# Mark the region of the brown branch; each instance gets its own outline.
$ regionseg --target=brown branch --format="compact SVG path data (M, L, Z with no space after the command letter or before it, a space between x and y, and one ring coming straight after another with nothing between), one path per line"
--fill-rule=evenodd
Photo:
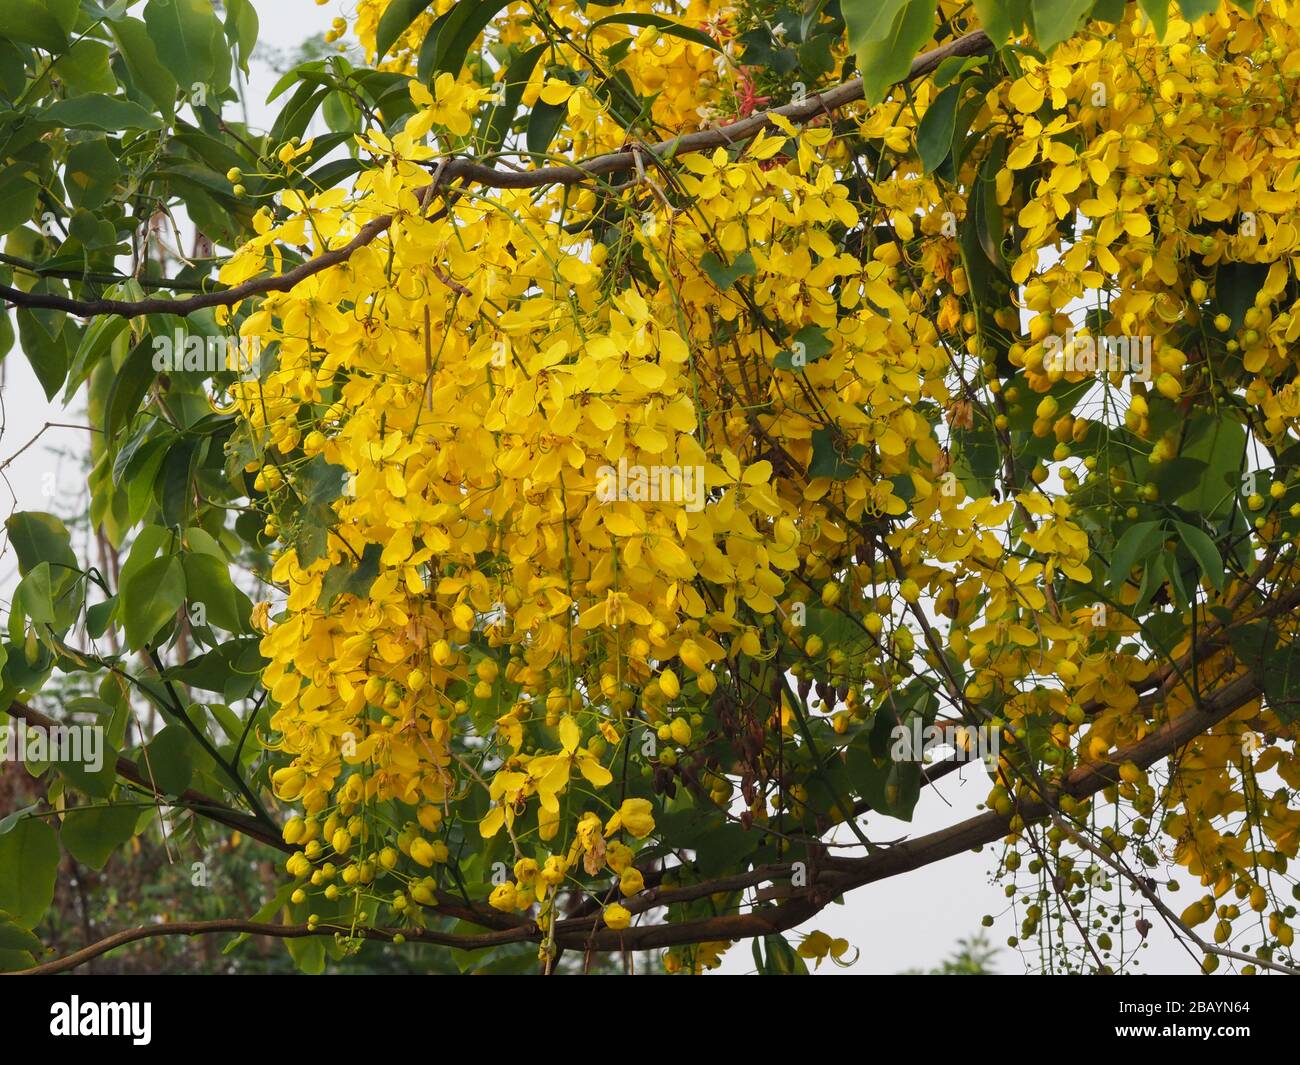
M154 785L149 774L142 771L137 764L124 756L119 756L114 767L119 776L169 804L185 807L195 814L238 831L244 835L287 854L295 852L298 848L285 842L277 832L269 831L265 824L203 793L190 789L178 796L169 796ZM437 912L495 930L511 929L528 923L523 919L488 908L465 904L465 900L444 891L436 891ZM4 712L46 729L57 726L57 721L23 703L14 701Z
M245 835L287 852L293 850L277 834L270 832L262 822L200 792L188 790L178 796L170 797L155 787L146 774L141 771L137 764L124 756L118 756L115 764L116 774L168 803L191 808L208 819L235 829ZM43 730L58 727L58 722L23 703L14 701L3 711Z
M773 115L795 122L807 121L864 99L862 78L855 78L821 93L815 93L799 101L764 111L726 126L684 134L655 145L605 154L571 165L550 166L528 171L502 169L468 158L441 159L432 183L421 192L422 202L427 204L437 191L455 181L502 189L538 188L553 185L576 185L607 174L636 170L644 153L652 153L665 161L683 153L702 152L748 140L773 126ZM182 300L153 298L134 302L107 299L84 301L51 294L26 292L0 284L0 298L18 307L59 310L82 317L113 315L129 318L152 313L168 313L182 316L204 308L231 305L252 296L291 289L301 281L342 262L391 227L398 216L384 213L365 224L347 244L327 252L275 277L250 280L232 288L206 293ZM944 59L978 54L990 50L993 43L981 29L917 56L902 84L931 73Z
M409 941L418 941L470 950L525 941L530 937L530 926L504 931L479 934L453 934L424 929L352 928L332 925L281 925L237 919L218 919L205 921L179 922L140 926L116 933L64 957L27 969L7 974L23 976L56 974L78 967L107 952L130 943L151 938L180 935L188 936L233 933L291 939L342 933L372 940L390 941L399 934Z
M160 298L131 301L107 299L83 301L51 294L28 293L0 284L0 298L17 307L58 310L86 318L104 315L113 315L130 318L150 314L174 314L183 316L208 307L229 306L251 296L291 289L300 282L328 268L346 261L355 251L370 243L393 224L394 216L386 213L364 224L348 244L324 253L282 274L272 277L251 280L231 288L202 294L179 301Z
M1108 762L1081 766L1067 776L1058 793L1082 799L1118 782L1120 764L1131 761L1144 769L1169 756L1261 694L1260 684L1253 674L1247 672L1140 741L1115 753ZM859 859L824 859L826 869L846 875L846 890L903 873L1004 837L1010 830L1010 817L988 812L944 829ZM1049 801L1031 800L1022 803L1016 812L1026 824L1051 816L1055 795Z
M390 943L399 934L407 941L428 943L471 951L498 946L541 940L544 933L532 921L505 930L476 934L456 934L417 928L379 928L324 925L281 925L237 919L220 919L139 926L118 932L64 957L31 968L6 974L18 976L52 975L74 969L114 949L145 939L179 935L244 934L290 939L341 934ZM581 932L556 937L557 945L579 949L586 948L609 952L630 949L647 949L712 939L739 939L779 932L799 924L830 901L801 900L772 910L618 931L606 928L593 935Z
M820 869L810 871L811 887L780 906L677 923L652 924L621 930L598 927L596 918L566 919L557 923L553 942L565 949L604 951L644 950L709 940L735 940L776 933L795 926L815 915L834 898L860 886L916 869L1000 838L1009 832L1010 818L991 812L858 859L822 858ZM1116 753L1109 763L1083 766L1069 774L1058 793L1084 798L1118 781L1118 765L1131 760L1143 769L1168 756L1261 694L1258 680L1248 672L1142 740ZM291 938L334 933L341 929L261 924L236 919L148 926L124 931L64 958L27 970L23 974L54 973L73 968L115 947L152 936L236 932ZM535 923L523 919L506 928L477 935L456 935L423 929L357 928L354 934L370 939L390 941L398 932L408 939L471 950L517 942L540 941L544 934ZM638 912L688 896L697 897L718 890L718 884L742 885L779 870L768 868L670 892L653 892L628 900L628 908ZM1018 813L1027 824L1052 816L1055 794L1046 801L1032 800L1021 804ZM472 908L465 919L482 923L490 916ZM449 908L436 908L453 916Z

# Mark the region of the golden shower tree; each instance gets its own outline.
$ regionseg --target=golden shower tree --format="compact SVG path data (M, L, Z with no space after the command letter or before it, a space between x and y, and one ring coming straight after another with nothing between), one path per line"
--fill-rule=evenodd
M233 87L257 33L251 5L151 0L137 16L54 0L27 0L31 21L0 16L7 99L5 299L46 393L85 398L94 428L90 513L99 553L81 558L59 518L24 510L7 523L23 578L12 599L0 701L26 730L100 726L111 750L100 773L65 758L40 765L44 798L0 822L0 960L10 969L53 972L146 936L227 932L284 937L309 972L374 940L455 946L476 964L581 968L597 954L643 952L670 972L700 972L743 939L765 973L843 957L849 945L809 928L832 900L976 846L996 844L1010 919L1052 970L1119 971L1158 921L1213 966L1291 971L1300 772L1295 753L1300 331L1300 5L1182 0L701 0L627 3L365 0L329 37L360 40L364 66L339 55L302 64L276 86L274 128L257 132L230 118ZM182 853L218 825L283 858L283 887L257 916L130 928L73 955L46 959L38 934L62 849L94 867L161 822ZM923 790L979 755L989 791L983 811L921 836L906 827ZM202 253L159 265L179 212L206 238ZM1204 890L1188 907L1166 890L1179 870Z

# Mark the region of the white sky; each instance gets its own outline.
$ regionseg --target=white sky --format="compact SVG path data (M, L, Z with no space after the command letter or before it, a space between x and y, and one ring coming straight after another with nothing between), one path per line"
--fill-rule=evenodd
M805 927L847 938L861 952L856 963L841 970L827 960L820 973L888 974L936 965L956 949L957 940L978 933L983 913L1002 914L1009 908L1000 885L989 882L999 848L989 847L979 854L967 853L896 878L858 889L841 906L831 905ZM83 449L85 433L56 427L15 460L5 472L21 510L45 510L68 515L79 510L77 493L84 493L84 477L75 460L60 458L57 452ZM874 841L890 841L935 831L977 814L977 807L989 790L988 777L977 763L925 790L911 825L879 817L864 821L865 834ZM80 422L79 413L48 403L17 343L0 366L0 397L5 411L0 441L0 462L10 457L49 422ZM349 4L337 2L318 7L312 0L254 0L261 22L259 44L289 51L308 36L326 29L334 16L350 12ZM1154 928L1137 972L1195 972L1197 965L1152 916ZM261 127L274 112L261 103L278 77L268 66L254 58L249 96L250 121ZM1018 952L1005 947L1006 938L1019 930L1009 914L989 930L989 939L1000 949L994 964L1002 973L1021 973L1025 967ZM735 945L724 959L723 972L740 973L754 970L749 943ZM11 552L0 558L0 598L7 607L17 569ZM1177 913L1197 895L1188 886L1166 899ZM0 511L7 514L12 504L8 490L0 483ZM1036 942L1030 941L1029 965L1036 965ZM43 495L53 473L56 496Z

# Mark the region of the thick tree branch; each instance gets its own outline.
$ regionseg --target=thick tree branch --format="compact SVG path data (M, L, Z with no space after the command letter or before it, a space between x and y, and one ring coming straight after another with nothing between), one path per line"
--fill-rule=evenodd
M326 269L346 261L354 252L370 243L393 224L394 216L386 213L365 224L347 244L324 253L282 274L268 278L254 279L237 286L180 300L153 298L137 301L107 299L83 301L46 293L29 293L0 284L0 298L17 307L58 310L86 318L109 315L131 318L149 314L172 314L184 316L205 308L232 305L252 296L291 289L300 282Z
M528 171L503 170L469 158L442 159L432 182L423 192L423 202L428 202L436 192L456 181L503 189L518 189L582 183L605 175L636 170L650 154L666 162L680 154L705 151L742 143L773 127L772 115L801 123L832 112L863 99L862 78L855 78L821 93L814 93L790 104L760 112L731 124L682 135L660 143L597 156L577 164L543 167ZM229 306L253 296L290 289L315 274L346 261L356 250L369 244L393 225L397 216L385 213L365 224L347 244L324 253L278 276L250 280L234 287L179 300L152 298L140 301L102 300L84 301L46 293L31 293L0 284L0 298L17 307L65 311L83 318L110 314L129 318L158 312L183 316L208 307ZM975 55L990 50L993 44L983 31L975 31L916 57L903 84L928 74L947 58Z
M554 943L565 949L604 951L646 950L711 940L737 940L784 931L812 917L836 897L865 884L908 872L1006 836L1011 819L991 812L858 859L824 858L818 868L810 871L811 886L779 906L683 922L648 924L617 931L601 925L596 917L562 919L556 924ZM1084 798L1119 781L1118 766L1130 760L1144 769L1164 759L1260 695L1260 685L1254 675L1247 672L1138 743L1116 752L1108 763L1081 766L1069 775L1058 793ZM22 972L33 975L66 971L116 947L154 936L237 932L293 938L340 931L332 928L272 925L236 920L153 925L124 931L64 958ZM369 939L388 940L400 932L405 938L471 950L517 942L541 941L545 933L534 923L526 920L480 935L467 936L420 929L357 929L355 933ZM624 903L635 913L722 890L750 885L782 872L785 867L759 870L670 892L648 891ZM1057 794L1046 799L1023 802L1017 812L1026 824L1052 817ZM483 924L489 917L476 909L454 914L441 904L433 910Z
M1082 799L1118 782L1120 765L1130 761L1144 769L1169 756L1260 695L1261 687L1253 673L1243 674L1142 740L1115 753L1108 762L1081 766L1067 776L1058 793ZM1010 817L988 812L934 833L894 845L886 850L858 859L825 859L826 869L844 874L846 890L903 873L1002 838L1010 832ZM1045 800L1032 800L1021 803L1016 812L1026 825L1051 816L1057 795Z
M117 775L144 789L165 804L181 806L200 816L238 831L248 837L287 854L295 852L299 848L285 842L280 834L269 830L264 823L203 793L190 789L178 796L169 796L159 790L137 764L124 756L118 756L115 765ZM495 930L514 928L529 923L520 918L501 913L484 906L466 905L464 900L453 894L438 890L435 894L439 913ZM26 704L14 701L3 711L32 725L47 729L58 726L58 722Z
M124 756L116 758L115 768L118 776L146 790L165 803L184 806L215 822L237 830L245 835L277 848L291 850L276 833L269 832L264 823L200 792L189 790L178 796L170 797L159 791L134 762ZM48 730L60 726L55 720L23 703L15 701L3 711L14 717L25 720L28 724Z
M524 941L530 938L531 926L473 935L444 933L432 930L369 928L350 929L346 926L322 925L281 925L237 919L219 919L206 921L179 922L140 926L117 933L59 959L6 975L52 975L76 968L114 949L141 940L175 935L246 934L290 939L342 933L373 940L390 941L399 933L407 940L472 950Z

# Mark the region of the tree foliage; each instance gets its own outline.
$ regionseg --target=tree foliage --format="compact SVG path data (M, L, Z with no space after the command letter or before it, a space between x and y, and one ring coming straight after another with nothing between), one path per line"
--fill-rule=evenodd
M20 511L6 525L23 576L9 613L1 701L17 719L101 724L111 748L108 780L56 761L42 802L0 821L0 962L31 968L60 847L100 865L164 804L283 852L284 884L243 931L282 935L307 972L381 939L445 945L472 960L553 968L561 958L643 950L670 972L703 970L747 938L760 972L794 972L848 948L820 932L783 936L856 888L994 842L1012 914L1050 969L1120 970L1157 920L1218 965L1290 969L1300 766L1295 757L1300 281L1296 274L1300 7L1193 0L838 0L599 4L360 0L353 27L366 64L337 55L301 63L275 86L273 127L259 132L231 117L258 27L250 2L27 0L0 14L4 284L21 347L49 397L84 397L93 426L90 518L122 565L79 557L57 517ZM939 832L904 839L921 792L964 761L970 748L987 752L988 808ZM93 695L35 710L43 686L60 673L92 685ZM928 765L899 742L934 728L956 751ZM1165 898L1178 866L1204 890L1187 908ZM186 220L202 235L191 255L175 246Z

